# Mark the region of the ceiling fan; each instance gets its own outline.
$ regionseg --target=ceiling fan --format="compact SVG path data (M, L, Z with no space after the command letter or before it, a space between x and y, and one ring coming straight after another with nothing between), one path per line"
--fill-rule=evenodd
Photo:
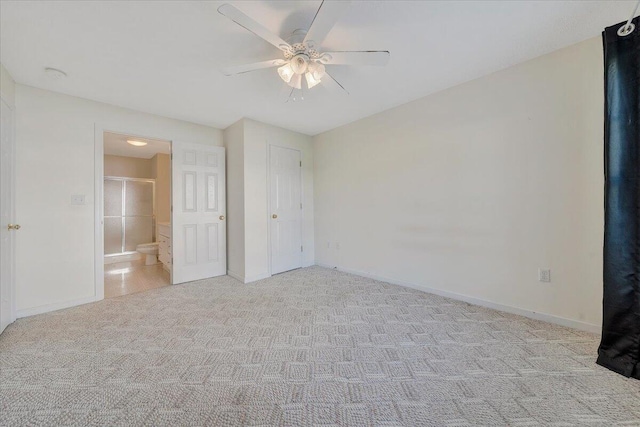
M350 1L329 1L323 0L308 30L300 29L296 30L285 40L269 31L263 26L230 4L224 4L218 8L218 12L281 50L284 57L265 61L225 68L221 71L228 76L264 69L278 67L278 73L282 80L290 87L289 96L296 89L302 90L305 85L309 90L321 82L331 88L339 88L348 93L349 92L326 71L325 65L366 65L383 66L387 64L390 56L389 51L321 51L322 43L341 15L349 5Z

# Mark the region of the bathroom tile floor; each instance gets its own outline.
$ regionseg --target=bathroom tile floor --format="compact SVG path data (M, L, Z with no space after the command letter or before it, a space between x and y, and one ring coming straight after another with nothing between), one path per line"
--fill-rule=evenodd
M104 293L105 298L115 297L144 291L164 287L170 285L170 274L163 267L161 263L154 265L148 266L144 264L144 259L108 264L104 267L105 272Z

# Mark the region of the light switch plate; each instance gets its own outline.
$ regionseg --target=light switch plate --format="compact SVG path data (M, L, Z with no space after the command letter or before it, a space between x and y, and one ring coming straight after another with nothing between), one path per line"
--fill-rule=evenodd
M72 195L71 198L71 205L85 205L85 195Z

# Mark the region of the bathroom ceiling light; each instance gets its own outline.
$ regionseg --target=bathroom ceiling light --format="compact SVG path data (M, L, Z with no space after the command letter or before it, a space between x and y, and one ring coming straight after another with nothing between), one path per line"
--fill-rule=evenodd
M140 141L134 140L127 140L127 144L128 143L131 145L139 147L147 145L147 142Z

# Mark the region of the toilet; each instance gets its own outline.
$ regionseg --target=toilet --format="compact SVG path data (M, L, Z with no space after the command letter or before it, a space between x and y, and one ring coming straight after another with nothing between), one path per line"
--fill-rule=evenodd
M158 242L151 243L147 243L138 245L137 244L136 251L142 254L146 255L145 265L153 265L158 263L158 257L157 259L159 249L158 248Z

